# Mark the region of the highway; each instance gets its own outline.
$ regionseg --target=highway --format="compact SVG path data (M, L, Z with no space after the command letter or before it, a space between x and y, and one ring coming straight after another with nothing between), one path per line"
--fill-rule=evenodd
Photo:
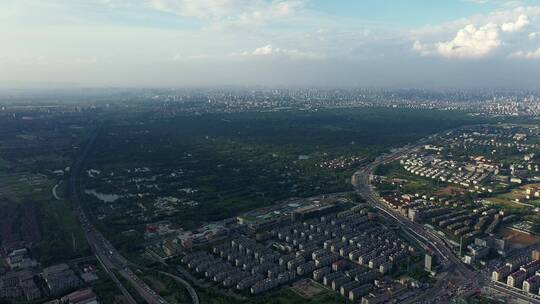
M394 223L405 232L409 236L416 241L426 249L430 248L436 252L439 257L449 278L452 278L454 285L460 285L471 284L471 289L476 288L478 284L484 283L476 279L476 273L468 268L454 252L442 237L418 223L413 222L383 202L370 183L370 177L376 167L384 163L390 163L412 152L425 143L425 140L420 140L416 145L404 147L396 152L379 157L373 162L361 168L355 173L354 186L359 194L373 207L379 210L381 215L389 221ZM429 298L435 298L439 294L433 293ZM438 292L448 292L443 288L439 288Z
M193 304L199 304L200 302L199 296L197 292L191 283L203 289L208 287L206 286L199 286L197 283L197 279L193 277L187 272L180 271L179 267L176 268L179 275L163 271L151 269L149 268L132 264L134 266L143 269L154 270L173 279L177 282L181 284L185 287L191 298ZM155 260L155 261L166 267L174 267L169 265L156 254L151 251L151 255Z
M92 137L72 167L69 179L70 200L78 216L87 240L94 254L104 269L125 297L130 304L136 304L137 302L119 279L118 275L125 281L133 287L144 301L151 304L163 304L168 303L154 291L128 268L128 262L93 225L89 220L81 204L80 198L81 190L81 182L80 177L83 167L84 162L97 137L97 131Z
M180 277L176 275L167 272L159 271L160 273L169 277L173 279L183 285L184 285L190 295L192 299L193 304L200 304L198 295L193 287L187 281Z

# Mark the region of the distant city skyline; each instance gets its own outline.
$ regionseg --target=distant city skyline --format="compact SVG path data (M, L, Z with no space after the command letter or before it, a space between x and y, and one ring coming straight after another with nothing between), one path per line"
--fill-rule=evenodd
M377 1L274 0L5 0L0 2L0 88L21 87L125 86L133 87L244 86L256 85L273 86L327 86L452 88L503 87L528 89L540 87L540 1L474 0L456 0L440 1L418 0Z

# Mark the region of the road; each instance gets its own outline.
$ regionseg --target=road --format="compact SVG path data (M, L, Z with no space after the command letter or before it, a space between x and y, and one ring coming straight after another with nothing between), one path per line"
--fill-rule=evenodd
M503 295L508 298L504 300L508 300L513 301L512 303L519 302L519 303L540 304L540 300L537 295L534 299L530 294L529 294L517 289L513 289L501 284L494 283L492 282L485 288L490 292L496 295Z
M209 286L201 286L197 284L197 279L193 277L188 273L178 271L179 266L177 268L179 275L163 271L155 270L164 275L168 276L184 286L188 292L192 300L192 304L199 304L200 302L199 296L197 292L191 283L192 283L196 286L203 289ZM157 262L166 267L173 267L166 263L163 259L153 252L149 251L152 258ZM139 266L137 265L133 265L139 268L153 270L146 267ZM184 277L180 277L180 275ZM188 282L188 280L192 282Z
M502 299L509 303L534 303L540 304L540 297L537 295L530 294L515 288L508 287L507 285L499 282L494 282L489 279L492 272L506 263L511 261L521 256L529 256L532 250L536 250L540 248L540 244L536 243L513 251L502 260L490 263L489 266L481 273L485 277L484 281L490 281L487 285L482 288L484 292L496 298Z
M184 285L190 295L192 299L192 303L195 304L200 304L198 295L191 285L187 281L180 277L176 275L167 272L159 271L160 273L173 279L183 285Z
M389 221L394 223L398 226L409 236L420 244L425 249L429 248L435 251L440 258L446 272L454 285L463 286L470 284L470 289L476 288L478 284L485 283L475 279L476 273L467 267L453 251L444 239L434 232L429 230L421 224L413 222L392 208L385 204L370 183L370 177L376 167L384 163L393 162L401 157L410 153L425 143L427 139L417 141L416 145L407 146L393 153L379 157L373 162L359 169L355 174L354 185L358 193L363 196L370 205L379 210L381 215ZM445 292L450 292L444 288L440 288L440 292L429 295L429 298L434 298Z
M83 151L73 165L70 173L69 182L70 197L73 207L77 214L87 240L94 254L104 269L125 297L130 304L136 304L137 302L123 284L120 280L118 276L133 287L137 292L147 303L154 304L163 304L167 302L154 291L131 271L128 267L128 262L94 226L88 218L81 204L80 198L81 192L81 182L80 178L85 160L97 137L97 131L85 147Z

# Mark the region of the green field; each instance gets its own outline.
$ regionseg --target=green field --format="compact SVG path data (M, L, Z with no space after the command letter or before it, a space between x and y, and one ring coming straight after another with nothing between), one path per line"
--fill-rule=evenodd
M9 163L2 158L0 156L0 173L5 172L8 168Z
M42 239L31 248L33 253L44 266L89 254L90 252L76 216L72 210L70 202L63 199L59 201L54 199L52 193L52 189L56 181L49 179L46 175L40 174L35 174L20 171L22 172L7 174L0 174L0 197L3 199L2 204L15 204L22 205L31 203L35 203L38 207L38 216ZM60 197L64 197L65 187L58 187L57 192Z
M60 201L52 200L42 205L42 214L43 240L37 244L35 251L43 265L49 265L67 260L92 254L91 252L79 222L68 201L64 200Z
M436 181L432 179L418 176L408 172L401 166L399 162L393 162L393 163L381 165L377 167L374 173L392 179L403 179L407 181L400 190L402 193L409 194L433 194L448 185L442 182ZM382 185L380 187L382 191L387 190L396 190L396 186Z
M39 223L42 239L31 248L34 254L43 265L48 265L70 259L86 255L90 253L84 236L79 223L69 201L63 199L59 201L54 199L51 192L54 182L41 175L35 175L24 173L20 173L12 175L0 175L0 191L3 204L11 204L22 205L33 203L37 205ZM65 189L63 187L58 187L57 192L62 198Z
M0 173L0 198L6 201L18 203L26 201L38 201L47 200L51 195L50 191L54 183L48 179L45 175L38 174L34 174L27 172L18 172L16 173Z
M492 197L487 198L489 201L495 204L509 208L518 209L525 208L529 208L526 204L534 206L540 206L540 199L535 198L528 200L526 198L525 190L530 187L532 188L536 188L540 187L540 184L528 184L518 187L514 187L513 189L509 189L509 192L502 193ZM518 198L519 202L514 201Z

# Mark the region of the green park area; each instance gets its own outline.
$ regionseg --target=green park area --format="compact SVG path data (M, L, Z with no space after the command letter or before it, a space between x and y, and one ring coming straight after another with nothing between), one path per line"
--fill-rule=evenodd
M213 114L189 117L182 116L156 119L138 117L122 120L121 124L111 123L104 125L86 165L87 170L94 169L101 173L85 177L85 188L119 197L112 205L103 203L93 196L86 196L87 203L92 205L94 216L103 218L103 226L116 231L125 231L143 218L149 221L171 220L186 229L196 227L202 223L234 216L243 212L270 205L279 200L291 197L306 197L328 193L351 191L350 178L355 169L394 147L399 147L427 135L468 123L472 119L463 113L449 111L442 113L435 111L371 108L340 110L323 110L316 112L295 112ZM423 179L412 179L407 189L412 192L429 187L437 188ZM161 197L173 197L177 203L169 208L157 203ZM347 159L358 159L354 163ZM395 174L403 174L396 169Z

